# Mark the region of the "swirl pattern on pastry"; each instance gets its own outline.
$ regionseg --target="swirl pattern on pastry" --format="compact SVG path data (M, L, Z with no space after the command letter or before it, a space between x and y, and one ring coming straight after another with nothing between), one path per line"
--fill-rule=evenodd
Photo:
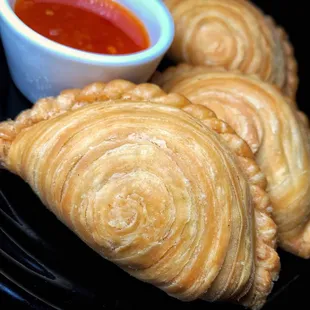
M276 227L270 216L270 203L265 191L266 181L256 164L249 147L229 126L215 117L214 113L205 107L191 104L185 97L175 94L165 94L159 87L149 84L136 85L118 79L107 84L95 83L81 90L66 90L59 97L42 99L31 109L20 114L15 121L8 121L0 124L0 160L3 166L20 176L29 183L47 207L93 249L139 279L151 283L173 296L182 300L192 300L198 298L209 300L233 300L254 308L261 307L270 291L279 271L279 258L275 251L276 237Z
M281 89L285 95L295 99L298 84L297 67L293 49L284 30L276 25L270 16L265 16L261 10L248 1L240 0L164 0L172 14L175 22L176 34L172 45L168 53L171 59L178 63L185 62L195 65L222 66L230 70L237 69L246 74L256 74L263 80L276 85Z
M154 78L154 82L162 86L165 91L177 92L184 95L194 103L204 105L213 110L219 118L231 125L236 131L249 145L255 154L256 160L267 178L269 186L267 190L270 196L274 209L274 218L278 226L280 243L284 249L302 257L310 258L310 156L309 147L309 130L307 126L307 117L287 103L285 99L277 89L254 76L246 76L239 73L227 72L222 68L209 70L205 67L195 67L186 64L182 64L176 67L172 67L162 74L158 73Z

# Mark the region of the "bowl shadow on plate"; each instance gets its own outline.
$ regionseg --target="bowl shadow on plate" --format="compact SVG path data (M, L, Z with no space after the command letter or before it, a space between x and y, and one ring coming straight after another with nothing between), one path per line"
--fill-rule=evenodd
M151 285L143 283L127 274L118 267L102 258L81 241L76 235L67 228L49 211L42 204L27 184L18 177L4 170L0 170L0 241L1 281L0 292L14 295L10 296L17 302L31 303L37 309L84 309L88 306L92 309L145 309L172 308L197 310L226 308L239 310L244 309L240 306L225 303L207 303L203 301L187 302L182 302L168 296L163 292ZM302 302L299 297L293 300L292 296L299 296L300 292L305 292L305 286L310 276L309 262L280 251L282 267L280 277L274 288L264 309L274 309L278 306L289 305L295 306ZM1 104L0 109L1 121L4 115L13 119L19 112L32 106L11 83L6 104Z

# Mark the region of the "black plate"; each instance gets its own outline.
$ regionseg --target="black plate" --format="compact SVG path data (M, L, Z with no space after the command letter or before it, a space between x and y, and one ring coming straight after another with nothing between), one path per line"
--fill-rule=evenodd
M229 304L212 304L200 301L188 303L181 302L169 297L164 293L150 285L141 282L131 277L117 267L102 258L91 250L60 222L46 209L28 186L19 178L5 171L0 171L0 309L6 310L17 309L131 309L168 309L172 308L193 310L218 309L242 309L242 307ZM310 70L308 49L304 43L310 39L305 28L308 16L305 4L308 1L274 0L261 1L256 2L288 30L296 51L301 81L298 93L298 102L302 110L309 113L310 91L309 87L310 79L309 74ZM301 309L310 309L309 292L310 262L280 251L282 266L280 277L264 309L282 309L284 305ZM31 106L15 87L10 79L2 48L0 43L0 120L13 117L20 111ZM165 60L161 66L166 66Z

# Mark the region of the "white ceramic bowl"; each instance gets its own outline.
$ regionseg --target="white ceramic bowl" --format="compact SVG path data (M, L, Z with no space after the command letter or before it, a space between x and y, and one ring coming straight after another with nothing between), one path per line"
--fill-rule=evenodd
M11 75L15 84L28 99L33 102L42 97L57 95L61 90L69 88L79 88L96 81L107 81L118 78L122 78L138 83L146 82L154 71L172 42L174 34L174 27L172 17L162 1L156 0L118 0L118 2L133 12L144 24L149 34L151 42L150 48L137 53L126 55L102 55L80 51L54 42L38 34L23 23L14 13L13 7L16 0L0 0L0 27L3 44Z

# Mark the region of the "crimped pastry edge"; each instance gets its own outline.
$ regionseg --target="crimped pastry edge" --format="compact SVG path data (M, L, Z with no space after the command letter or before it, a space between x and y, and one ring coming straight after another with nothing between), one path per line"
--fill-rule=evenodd
M164 84L173 79L177 76L180 76L185 73L189 73L193 75L213 73L226 73L237 74L241 76L248 77L267 84L281 94L284 99L287 103L287 104L292 106L297 107L295 99L283 93L283 91L280 87L275 84L270 83L264 80L258 75L254 73L250 74L243 73L243 72L237 69L231 70L227 69L222 66L193 65L184 62L169 67L163 71L155 71L150 80L150 83L154 83L160 87L164 87Z
M219 134L239 160L240 165L248 179L255 204L255 219L259 215L263 224L256 225L256 274L253 286L248 295L240 296L240 303L255 310L262 307L273 286L273 281L277 280L280 264L279 257L276 251L276 226L271 218L269 197L265 191L266 187L266 180L254 160L254 156L246 142L240 138L228 124L216 118L215 113L205 107L193 104L182 95L174 94L167 94L156 85L147 83L137 85L124 80L115 80L107 83L93 83L81 89L70 89L62 91L59 96L43 98L36 102L33 107L22 112L14 120L10 120L0 123L0 164L5 167L5 162L11 145L18 134L22 131L33 126L39 122L53 118L86 105L102 101L111 101L120 99L127 100L139 100L170 105L181 109L199 119L208 127ZM270 235L270 229L274 232ZM266 265L267 259L269 264Z

